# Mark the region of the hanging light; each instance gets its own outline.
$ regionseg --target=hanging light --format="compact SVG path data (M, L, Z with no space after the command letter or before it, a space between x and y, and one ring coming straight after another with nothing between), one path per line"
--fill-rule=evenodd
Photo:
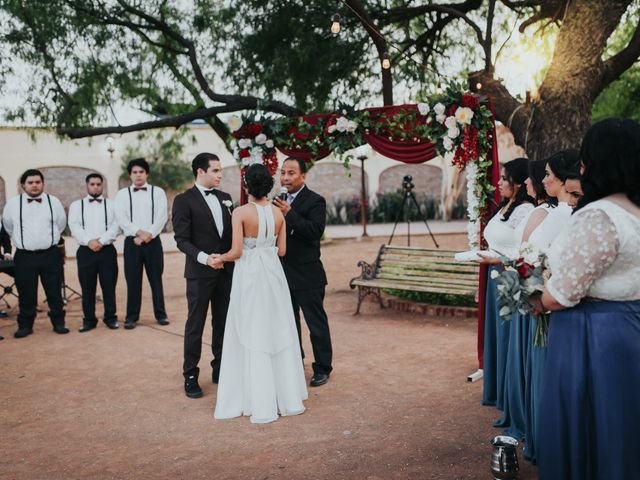
M341 29L340 22L341 18L339 14L335 13L332 17L331 21L332 21L331 27L330 29L332 34L334 34L334 35L339 33Z
M383 69L388 69L391 67L391 63L388 56L388 53L385 51L383 54L383 56L381 64Z
M479 81L476 85L476 89L479 90L483 89L482 88L482 83L480 82Z

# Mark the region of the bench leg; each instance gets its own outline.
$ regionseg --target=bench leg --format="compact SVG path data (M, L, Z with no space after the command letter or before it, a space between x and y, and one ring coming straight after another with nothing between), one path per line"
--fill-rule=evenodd
M381 297L381 293L379 288L375 287L370 287L358 286L358 302L356 311L353 315L358 315L360 312L360 308L362 301L367 295L371 294L377 297L379 302L380 308L384 310L384 305Z

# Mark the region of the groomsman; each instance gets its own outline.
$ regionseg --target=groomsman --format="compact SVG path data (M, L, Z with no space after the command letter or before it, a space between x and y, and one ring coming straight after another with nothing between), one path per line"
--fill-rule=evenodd
M151 288L154 313L157 322L161 325L169 325L165 308L162 279L164 264L162 244L159 236L168 219L167 200L164 190L147 182L150 168L146 160L140 158L129 161L127 168L132 184L118 192L115 201L116 219L125 236L124 251L124 265L127 288L127 308L124 328L129 329L135 328L140 315L142 284L142 273L144 267Z
M79 279L82 291L83 324L79 331L84 333L97 327L97 320L95 311L97 282L99 278L104 304L104 322L110 330L119 328L117 320L115 291L118 273L117 256L116 250L113 244L119 232L119 227L115 218L114 203L103 196L103 176L97 173L91 173L86 178L87 196L72 203L70 207L68 223L72 234L79 246L76 254Z
M323 306L327 279L320 257L320 240L324 232L326 219L326 202L323 197L309 189L305 184L306 172L306 164L302 159L288 158L282 164L280 181L288 192L286 200L277 199L273 202L284 213L287 230L287 253L282 259L283 268L288 282L299 336L301 339L300 308L310 331L310 337L315 360L312 366L314 374L309 385L315 387L323 385L328 381L332 368L332 348L328 318Z
M23 338L33 333L33 326L36 315L38 282L39 277L44 289L49 309L49 316L55 332L63 335L70 331L65 327L65 314L62 295L63 271L62 255L58 245L62 232L66 225L66 218L63 206L57 198L44 192L44 176L39 170L29 169L22 174L20 181L24 193L8 200L4 210L3 223L17 251L14 256L15 268L15 281L19 296L18 330L13 334L17 338Z

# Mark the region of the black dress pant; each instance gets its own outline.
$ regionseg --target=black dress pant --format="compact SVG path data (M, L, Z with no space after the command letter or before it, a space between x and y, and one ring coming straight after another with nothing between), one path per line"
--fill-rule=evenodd
M315 361L312 365L314 373L320 373L329 374L332 370L332 347L327 315L323 306L323 302L326 288L322 288L301 290L291 290L291 298L300 344L302 354L304 359L304 353L302 349L301 336L300 309L301 309L310 332L310 337Z
M124 261L125 277L127 285L127 303L126 320L137 322L140 316L143 267L146 272L151 289L154 313L156 320L167 318L164 301L162 278L164 263L162 244L159 237L154 238L151 242L137 246L134 242L134 237L126 237L124 245Z
M83 325L96 325L97 321L95 309L96 305L96 290L98 278L101 286L104 306L104 323L112 323L117 321L116 308L116 285L118 273L117 254L114 245L106 245L96 253L86 246L80 246L77 251L78 274L82 292Z
M19 296L19 313L17 318L18 328L32 328L37 314L38 292L38 279L39 277L45 291L49 312L50 321L54 327L61 327L65 325L65 313L62 295L63 267L61 251L56 245L45 250L31 251L18 249L14 257L15 267L15 282Z
M201 357L202 337L209 305L211 305L212 333L212 340L211 345L213 356L211 364L215 379L219 375L224 333L231 289L232 275L225 270L219 270L217 276L194 279L186 278L186 292L188 304L188 317L185 325L183 374L185 378L192 375L198 376L199 372L198 364Z

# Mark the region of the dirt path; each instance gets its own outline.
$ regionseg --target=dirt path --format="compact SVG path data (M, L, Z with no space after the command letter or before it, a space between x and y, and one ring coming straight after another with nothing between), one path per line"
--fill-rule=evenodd
M465 383L465 376L475 369L475 321L432 318L379 309L374 303L364 303L362 316L352 317L356 299L347 282L357 272L356 261L374 258L382 239L365 241L335 241L323 247L323 259L330 279L326 302L334 344L334 373L326 386L309 390L306 413L300 416L283 418L270 425L252 425L247 418L222 421L213 420L216 387L208 382L210 350L204 349L201 382L206 396L195 400L185 397L182 390L182 334L186 310L181 253L166 254L165 287L170 326L158 327L153 321L149 292L146 287L140 328L112 331L103 326L84 334L76 332L81 323L80 301L69 303L67 322L73 333L63 336L52 333L46 314L39 314L34 335L22 340L14 339L15 317L0 320L0 334L6 337L0 344L0 478L8 479L291 479L489 479L490 440L498 431L490 426L497 417L497 410L480 406L481 383ZM465 248L463 235L443 235L438 238L446 247ZM537 478L535 468L521 460L520 480ZM121 273L118 288L118 310L124 312L124 280ZM67 281L77 286L74 263L67 264ZM429 245L427 238L419 238L411 244ZM308 378L311 374L309 360L305 369Z

